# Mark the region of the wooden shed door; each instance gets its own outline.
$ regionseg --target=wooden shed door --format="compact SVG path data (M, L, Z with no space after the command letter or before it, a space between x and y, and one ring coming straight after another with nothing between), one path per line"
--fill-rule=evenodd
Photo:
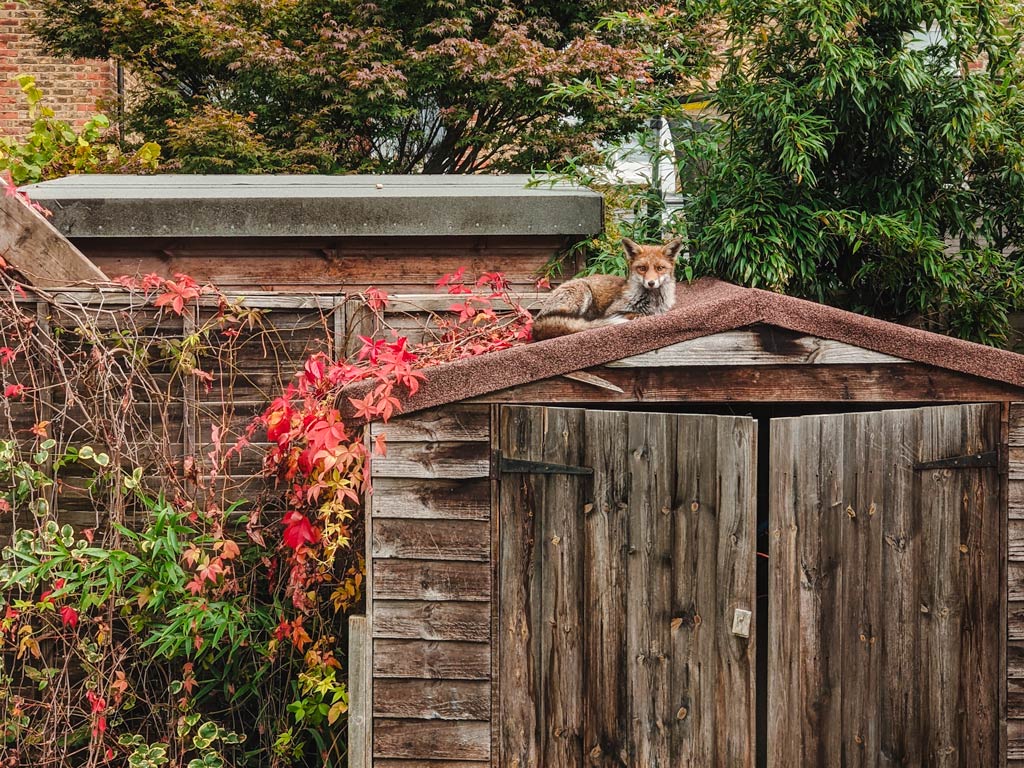
M755 603L756 423L750 418L617 412L535 407L502 407L499 440L498 680L497 749L503 768L599 766L660 767L753 765L754 723L754 627L735 611L753 611Z
M771 430L768 736L770 768L797 766L995 766L999 764L1000 618L1001 605L997 467L998 406L967 405L773 420Z

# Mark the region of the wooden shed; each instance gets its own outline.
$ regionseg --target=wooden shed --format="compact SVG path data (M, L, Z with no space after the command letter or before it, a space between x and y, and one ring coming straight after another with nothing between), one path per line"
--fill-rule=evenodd
M368 507L369 595L365 620L356 619L352 665L352 764L382 768L640 766L1024 766L1024 357L770 293L704 280L680 288L676 311L434 368L401 417L369 431L387 434L388 454L372 459L373 495Z

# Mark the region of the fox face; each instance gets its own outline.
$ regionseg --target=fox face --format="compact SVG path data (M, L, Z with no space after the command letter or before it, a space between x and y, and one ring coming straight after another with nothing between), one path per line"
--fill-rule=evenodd
M675 265L678 254L682 247L682 241L677 239L663 245L640 245L627 238L623 238L622 242L629 260L629 279L648 290L655 290L675 280Z

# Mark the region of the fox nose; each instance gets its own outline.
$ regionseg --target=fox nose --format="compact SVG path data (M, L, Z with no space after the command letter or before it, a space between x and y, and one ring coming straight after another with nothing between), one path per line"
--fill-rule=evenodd
M647 281L647 286L651 288L655 287L656 283L656 280L650 279L648 280Z

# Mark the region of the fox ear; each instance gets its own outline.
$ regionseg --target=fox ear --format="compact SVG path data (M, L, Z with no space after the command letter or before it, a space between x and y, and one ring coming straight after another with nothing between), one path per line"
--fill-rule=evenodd
M629 259L634 259L640 253L640 246L628 237L622 237L622 244Z
M683 240L680 238L676 238L667 243L663 247L663 251L665 256L673 260L676 260L683 246Z

